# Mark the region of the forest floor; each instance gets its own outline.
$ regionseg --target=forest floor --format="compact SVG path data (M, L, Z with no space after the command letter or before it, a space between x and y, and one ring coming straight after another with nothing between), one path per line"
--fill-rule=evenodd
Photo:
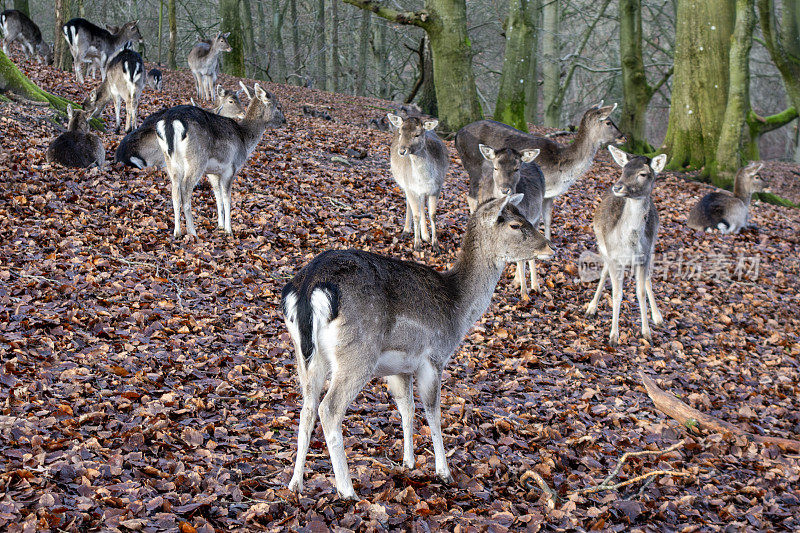
M300 402L291 343L277 308L283 283L315 255L329 248L361 248L446 268L454 262L467 217L466 175L450 142L451 164L437 217L443 253L412 254L410 239L401 236L405 202L388 169L389 134L365 128L365 122L386 112L389 102L267 84L282 102L289 126L267 132L233 187L233 237L217 231L213 195L206 184L199 186L192 203L200 239L173 239L169 182L163 170L122 168L69 170L45 163L45 148L58 132L47 108L0 103L0 389L0 530L264 531L369 530L459 531L554 530L800 530L800 456L724 434L704 433L680 425L655 409L639 378L640 370L692 406L758 434L797 438L800 434L800 211L764 204L753 206L755 228L734 236L695 233L684 225L689 205L711 188L667 173L653 192L661 217L653 286L666 323L654 330L654 344L642 340L632 284L627 282L621 317L621 346L609 348L610 288L594 320L583 316L597 282L580 282L579 259L584 251L597 251L590 220L600 195L620 174L606 152L554 208L554 259L537 263L544 290L525 303L512 285L513 266L502 277L491 306L451 359L443 383L443 432L455 483L446 487L435 477L430 434L418 405L415 427L416 470L403 471L400 419L383 381L370 382L345 417L345 445L360 503L338 501L320 426L313 435L303 496L287 491L295 453ZM617 475L620 482L656 469L676 471L622 489L581 495L575 492L602 482L625 452L665 449L685 439L684 444L668 454L631 458ZM195 90L188 71L165 72L163 93L144 90L140 118L164 106L186 103ZM69 74L23 62L22 69L46 89L79 101L86 95ZM763 175L786 185L777 191L796 200L797 166L768 163ZM539 487L520 481L527 470L537 471L564 499L551 510ZM302 117L301 105L328 106L334 122ZM110 160L121 136L109 133L103 135ZM363 161L347 156L348 147L368 151Z

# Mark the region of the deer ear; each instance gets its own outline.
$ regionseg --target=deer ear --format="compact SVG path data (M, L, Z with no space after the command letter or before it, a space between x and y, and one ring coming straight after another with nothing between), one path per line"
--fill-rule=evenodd
M483 144L479 144L479 149L484 158L489 161L492 161L496 156L494 149L489 146Z
M603 107L604 103L604 99L601 99L597 105L593 107L596 109L599 109Z
M523 162L528 163L532 162L540 153L540 149L529 149L523 151L521 159Z
M71 104L68 104L67 107L67 114L68 120L72 120L74 112L73 111Z
M521 202L524 197L524 193L518 193L508 196L508 202L513 205L517 206Z
M617 103L612 104L614 105L602 107L598 109L598 112L600 116L603 120L607 118L614 112L617 107Z
M230 32L226 32L228 33L223 34L223 36L226 40L230 36Z
M254 87L254 92L256 96L257 97L264 102L269 102L267 95L264 89L263 90L257 82Z
M439 121L435 119L430 119L432 120L427 120L423 122L423 128L428 131L430 131L434 129L438 125Z
M754 162L749 164L746 168L747 172L752 176L756 175L763 167L763 163L760 163Z
M387 117L390 122L394 127L399 128L401 127L403 123L403 119L399 116L388 112Z
M216 88L216 92L218 96L220 95L224 95L224 92L225 90L221 84L217 84Z
M629 159L629 155L627 153L612 145L608 145L608 149L612 156L614 160L620 167L624 167L628 163Z
M660 173L664 168L667 162L667 154L661 154L652 159L650 166L656 174Z
M190 97L190 99L191 105L197 107L195 101L194 102L193 97Z
M239 83L244 92L250 100L252 97L248 89L244 84L244 83L240 81Z

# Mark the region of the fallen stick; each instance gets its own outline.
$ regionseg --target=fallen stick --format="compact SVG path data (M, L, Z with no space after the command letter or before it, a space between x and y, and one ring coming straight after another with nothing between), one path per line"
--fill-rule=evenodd
M689 406L670 393L659 388L653 379L640 372L640 377L649 396L654 403L656 408L688 428L695 427L709 431L731 434L743 437L755 442L767 445L774 445L785 451L800 453L800 441L784 438L759 435L748 432L738 426L702 412Z

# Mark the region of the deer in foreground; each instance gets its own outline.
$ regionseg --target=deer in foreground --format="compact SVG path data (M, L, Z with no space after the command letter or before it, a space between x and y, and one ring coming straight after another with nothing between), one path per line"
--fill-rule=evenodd
M150 87L156 91L161 91L162 87L163 74L159 69L153 68L147 74L146 81L146 85Z
M566 192L572 184L584 175L591 166L597 151L604 144L614 141L621 142L624 138L609 116L616 109L616 105L603 107L602 102L597 106L589 109L583 115L573 143L566 145L545 138L532 135L493 120L481 120L468 125L457 132L455 144L463 164L469 175L468 205L472 213L478 202L478 192L482 177L483 158L477 145L482 144L498 149L511 148L519 152L527 149L539 149L540 153L536 161L544 176L546 185L542 209L546 239L551 239L551 223L553 203L556 198Z
M508 147L496 151L491 147L481 144L479 148L486 161L481 185L479 189L479 204L489 199L516 193L523 194L523 198L517 205L518 210L535 228L540 220L543 195L545 187L543 175L538 166L533 162L539 153L538 149L523 150L522 154ZM520 285L522 299L528 300L528 294L524 260L516 263L516 280ZM536 273L535 258L530 258L527 263L530 269L531 287L536 292L541 291Z
M144 86L146 77L143 60L137 52L129 49L125 49L114 57L109 64L106 78L99 87L91 91L83 103L83 107L93 116L101 114L106 105L113 100L116 120L116 131L119 132L121 120L120 113L123 99L126 107L126 115L125 132L128 133L136 127L136 119L139 100Z
M766 191L766 183L758 174L764 164L753 163L740 169L735 176L733 194L726 191L714 192L705 195L692 209L688 217L687 225L694 229L702 231L712 231L717 230L724 234L739 233L741 229L748 225L751 200L754 193Z
M46 160L50 163L58 163L67 167L87 168L95 164L101 169L105 163L105 149L99 137L89 132L88 120L90 115L82 110L74 110L70 104L67 108L68 124L68 130L57 137L49 146L46 152Z
M653 292L651 270L653 253L659 225L659 216L651 196L657 174L663 170L667 160L666 154L659 155L652 159L642 156L632 156L613 146L608 146L609 151L616 163L623 168L621 177L604 195L594 214L593 225L600 253L604 262L596 292L586 311L587 316L595 316L606 278L610 276L612 285L612 323L609 340L613 346L619 343L619 316L625 271L629 265L634 272L636 281L636 294L640 311L642 336L650 342L652 338L647 315L648 299L653 322L657 325L663 324L663 318L657 306Z
M53 55L49 44L43 40L39 27L27 16L22 12L18 10L5 10L0 15L0 28L3 34L2 47L3 52L8 56L10 56L8 45L16 41L20 43L27 57L38 55L40 61L49 65L53 63Z
M188 57L188 63L196 82L196 88L199 99L211 100L215 99L214 90L219 68L219 54L222 52L230 52L232 48L227 40L230 33L222 34L218 33L213 40L202 40L195 44L191 50Z
M432 131L438 124L438 120L418 117L409 117L405 118L389 113L387 117L396 130L391 141L390 154L390 167L394 178L406 195L406 212L403 233L410 233L413 227L413 246L416 251L421 250L421 241L430 242L434 251L438 251L438 243L435 220L438 198L441 191L449 164L449 156L446 144ZM426 206L431 229L429 235L425 217Z
M196 185L205 173L215 194L219 227L231 235L231 192L236 173L240 170L256 147L274 114L272 99L257 83L244 117L240 122L191 106L180 106L167 110L156 125L156 133L159 145L164 155L166 169L171 181L174 216L174 237L181 237L181 210L185 216L187 234L197 236L191 212L191 195Z
M107 67L112 58L123 50L141 42L141 35L138 28L138 21L127 22L120 27L111 27L117 31L113 33L101 28L82 18L73 18L63 26L63 33L70 49L73 59L73 66L78 83L82 84L84 80L82 69L84 63L91 63L99 67L101 79L105 80Z
M341 498L356 499L344 450L342 423L347 408L368 381L375 377L385 377L401 416L404 446L403 463L407 469L414 469L413 430L414 403L412 381L417 384L432 437L437 475L446 483L452 480L445 454L441 429L440 404L442 371L470 328L489 306L493 292L507 263L552 253L548 243L513 205L523 200L521 194L491 200L480 206L468 221L459 257L451 270L440 272L423 265L356 250L326 251L314 258L283 288L281 306L285 323L294 343L299 380L303 396L299 427L297 459L289 488L298 493L302 492L305 460L318 412L334 471L337 491ZM331 382L323 399L318 401L327 377Z

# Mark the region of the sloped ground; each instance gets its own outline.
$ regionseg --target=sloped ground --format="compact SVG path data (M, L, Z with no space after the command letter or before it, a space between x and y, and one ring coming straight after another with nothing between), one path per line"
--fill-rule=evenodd
M285 489L291 474L300 404L290 343L278 312L280 288L305 262L324 249L355 247L412 259L410 241L400 237L405 204L387 169L389 134L365 129L364 121L381 114L388 103L268 84L281 100L290 126L267 133L234 185L233 238L216 231L213 195L204 185L193 196L199 240L172 240L168 180L162 170L68 170L47 165L43 154L55 131L46 108L0 103L0 348L3 354L0 430L0 528L8 530L287 530L509 530L568 529L688 531L700 530L798 530L800 501L798 456L717 434L696 436L655 410L640 383L640 369L695 407L755 432L787 437L800 435L798 309L798 211L767 205L756 206L753 220L759 227L737 236L699 235L682 225L689 205L709 188L668 174L654 192L662 221L654 286L667 324L656 329L653 347L638 337L638 314L629 282L621 322L621 348L607 346L610 311L608 292L597 319L584 319L583 310L595 287L578 279L580 253L596 249L589 221L601 193L619 173L605 154L555 208L555 259L538 265L546 286L530 303L520 302L509 271L501 281L491 307L454 356L444 379L443 425L456 485L443 487L435 477L429 431L418 409L415 442L417 470L403 472L400 420L383 382L375 380L361 393L345 419L346 448L361 503L337 501L321 428L313 436L304 496L299 499ZM571 497L551 511L537 489L520 484L521 474L533 468L562 495L603 481L625 451L666 448L683 438L687 442L674 453L630 460L619 475L621 481L657 468L687 472L613 492ZM466 178L451 143L452 163L438 219L444 253L416 258L442 269L453 263L466 218ZM166 105L186 103L193 90L188 72L165 72L165 93L145 92L141 117ZM25 63L22 68L45 88L82 100L73 76ZM304 104L331 105L335 123L301 117L299 109ZM349 166L331 159L351 148L368 149L368 157ZM110 158L121 136L103 135ZM783 181L796 182L785 169L778 166Z

